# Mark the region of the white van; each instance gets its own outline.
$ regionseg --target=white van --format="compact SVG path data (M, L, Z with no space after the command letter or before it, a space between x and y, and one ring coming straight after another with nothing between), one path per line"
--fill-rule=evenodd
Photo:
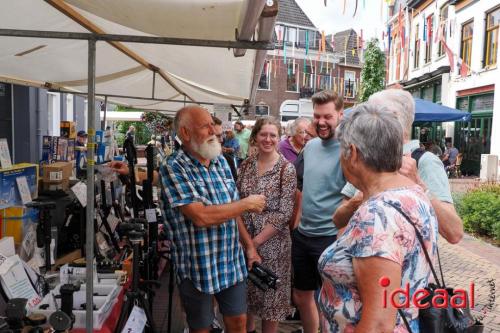
M280 109L280 119L282 122L286 122L290 120L293 120L299 117L303 117L313 119L313 105L311 99L301 99L299 100L286 100L281 104Z

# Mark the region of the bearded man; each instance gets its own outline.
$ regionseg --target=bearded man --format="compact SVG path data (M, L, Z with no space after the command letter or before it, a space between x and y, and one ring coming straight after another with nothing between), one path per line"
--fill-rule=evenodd
M294 303L299 310L304 333L317 333L319 326L319 319L314 294L321 284L321 278L318 271L318 260L323 251L336 240L337 230L332 221L332 215L343 198L342 191L346 183L342 171L340 163L340 144L333 134L343 115L343 98L331 91L321 91L312 96L313 108L313 124L316 130L318 137L309 141L303 150L304 167L303 168L302 209L299 226L292 232L292 261L294 281L293 297Z
M265 197L261 195L253 195L240 200L228 163L221 154L221 145L215 134L215 124L208 111L198 106L187 106L178 111L174 120L175 131L182 142L181 148L165 159L160 167L160 174L164 192L164 208L167 232L172 243L172 251L180 294L191 332L209 332L214 316L212 299L214 295L224 319L225 326L228 332L246 332L246 275L245 258L240 239L246 249L247 262L248 266L259 259L253 243L244 226L239 226L236 218L246 211L261 213L265 206Z

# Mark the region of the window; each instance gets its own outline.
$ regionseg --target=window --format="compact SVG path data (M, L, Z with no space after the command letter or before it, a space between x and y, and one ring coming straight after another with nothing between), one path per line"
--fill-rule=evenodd
M48 129L47 135L54 136L60 136L60 126L61 116L60 99L60 95L61 94L57 93L47 92L48 102L48 108L47 131Z
M350 98L354 98L355 96L355 72L351 71L345 71L344 76L344 96Z
M470 68L471 62L472 45L473 37L473 21L468 22L463 25L462 24L461 41L461 52L460 52L462 60L467 64L468 68Z
M319 83L318 90L322 90L331 89L330 86L330 78L329 71L326 70L326 65L323 65L323 66L320 71L319 76Z
M419 26L417 23L415 32L414 51L414 68L418 68L419 67L420 49L419 29Z
M427 17L427 29L425 59L425 63L429 63L431 61L432 55L433 34L433 30L434 28L432 25L433 19L433 15L431 15Z
M274 39L276 43L276 46L281 47L283 46L282 42L285 36L285 27L282 25L277 25L275 26L274 35Z
M315 49L318 47L321 37L318 38L319 33L315 31L309 31L308 35L309 43L309 48L311 49Z
M486 32L485 55L485 67L495 66L497 62L498 44L499 27L500 19L500 7L497 8L487 14L486 23Z
M257 117L262 116L269 116L269 106L267 105L256 105L255 108L255 113Z
M304 71L299 79L300 80L302 80L301 86L305 88L314 88L314 83L312 77L311 79L312 69L310 65L303 66L303 68Z
M286 27L285 34L285 39L287 43L287 45L292 46L292 43L296 42L297 38L296 33L297 35L297 29L295 28L290 27Z
M445 5L441 7L440 14L440 28L442 25L442 34L445 41L446 41L447 31L446 26L447 28L448 12L449 5L445 3ZM438 55L440 56L444 55L445 51L443 43L439 40L438 51ZM439 29L437 33L439 34Z
M298 44L297 46L301 48L305 48L306 42L306 30L302 29L299 29L298 38Z
M266 60L262 71L259 83L258 89L269 90L270 90L270 62L267 60Z
M292 92L298 92L298 78L297 80L298 74L298 64L294 64L294 62L293 61L289 61L287 65L287 86L286 90Z
M73 121L74 114L73 107L73 95L71 94L67 94L66 97L66 120L69 121Z

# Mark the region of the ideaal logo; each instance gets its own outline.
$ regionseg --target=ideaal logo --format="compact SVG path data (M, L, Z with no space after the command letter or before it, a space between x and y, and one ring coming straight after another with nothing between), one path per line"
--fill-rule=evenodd
M410 285L407 283L404 288L397 288L388 295L388 291L384 288L383 293L383 307L387 308L388 300L389 298L391 306L398 309L410 307L410 301L412 306L421 309L426 309L432 306L434 308L447 308L450 306L455 309L460 308L466 308L468 304L472 309L474 306L474 283L471 283L468 292L464 289L453 289L453 294L450 295L451 290L438 288L434 290L434 294L430 298L431 294L428 289L418 289L410 296ZM382 277L379 281L380 287L387 288L390 284L391 280L387 277ZM406 300L402 303L399 303L400 297L398 296L404 296ZM467 298L469 294L469 300Z

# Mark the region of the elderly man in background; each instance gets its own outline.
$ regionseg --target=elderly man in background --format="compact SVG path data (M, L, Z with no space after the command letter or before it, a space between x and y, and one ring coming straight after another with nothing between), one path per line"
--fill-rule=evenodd
M307 141L307 129L311 121L306 118L298 118L293 121L290 127L290 131L288 134L289 136L282 140L279 144L278 148L280 152L286 159L292 163L294 163L297 157L302 150L305 145Z
M396 115L403 129L403 164L400 172L422 187L430 199L438 220L439 232L449 243L456 244L463 238L463 224L455 209L452 198L448 179L440 159L432 153L421 150L418 140L410 140L412 126L415 115L415 105L413 97L406 91L398 89L389 89L370 95L369 103L375 104ZM342 192L349 200L345 199L333 216L334 222L338 229L344 227L361 203L368 198L363 198L363 193L358 191L349 183Z
M221 154L221 146L215 135L213 118L206 110L198 106L188 106L177 112L174 122L176 132L182 142L181 148L164 160L160 168L160 173L166 201L164 205L167 232L172 243L172 252L180 295L191 332L208 332L214 318L212 298L216 299L224 319L225 326L228 332L245 332L246 316L246 270L244 253L239 241L245 246L248 266L260 260L250 237L243 226L239 227L235 218L246 212L261 213L265 205L265 197L261 195L252 195L240 200L229 166Z
M238 140L240 149L239 150L239 157L238 155L239 162L246 159L248 155L249 144L250 134L251 136L251 131L247 128L244 125L241 121L236 121L234 125L234 135L237 140Z

